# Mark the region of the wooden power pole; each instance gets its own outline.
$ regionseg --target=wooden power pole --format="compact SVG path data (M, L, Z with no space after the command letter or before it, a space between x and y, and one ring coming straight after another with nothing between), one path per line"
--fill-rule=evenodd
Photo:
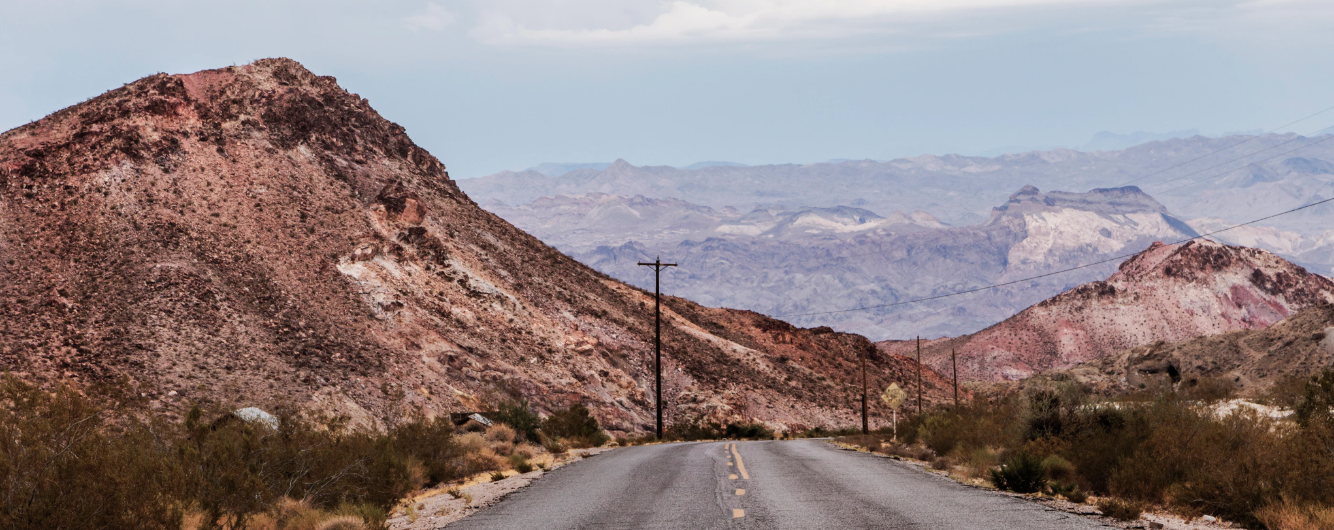
M655 258L655 262L650 263L642 262L637 263L642 266L653 266L655 273L655 382L656 404L656 435L658 439L663 439L662 385L661 358L661 327L660 294L660 272L667 267L675 267L677 263L662 263L659 258Z
M861 375L863 387L862 397L862 430L864 435L869 434L869 427L867 405L868 397L868 391L866 369L866 361L871 349L867 348L861 356ZM873 344L870 348L874 348Z
M956 409L958 408L959 402L957 368L957 356L956 351L953 347L951 353L953 378L954 396L954 404Z
M918 415L922 414L922 373L921 354L920 335L916 339L917 361L917 384L918 396L917 403Z

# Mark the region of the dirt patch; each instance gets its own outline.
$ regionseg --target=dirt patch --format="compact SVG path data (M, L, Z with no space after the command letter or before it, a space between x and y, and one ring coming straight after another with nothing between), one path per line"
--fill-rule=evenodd
M546 464L546 470L539 469L523 474L507 470L505 479L491 482L489 474L478 475L462 481L440 486L409 499L387 522L391 530L431 530L440 528L496 504L512 493L527 486L547 473L556 469L611 450L605 447L599 448L570 450L566 455L553 459L533 460L537 464Z

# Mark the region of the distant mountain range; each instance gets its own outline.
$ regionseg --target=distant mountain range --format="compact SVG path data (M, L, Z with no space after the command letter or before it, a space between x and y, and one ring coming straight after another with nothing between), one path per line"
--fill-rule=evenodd
M1109 275L1115 262L963 297L901 306L891 304L1060 270L1138 251L1158 239L1170 243L1334 196L1334 142L1292 135L1160 140L1123 150L1090 153L1062 150L996 157L924 156L887 162L861 161L807 165L715 166L697 170L634 166L620 159L603 170L577 169L557 178L527 171L459 181L461 187L488 209L583 262L624 281L647 288L650 278L635 263L658 256L682 262L667 278L670 291L708 305L753 309L803 325L830 325L877 339L950 335L978 331L1063 290ZM1212 236L1225 243L1260 246L1321 274L1334 272L1334 206L1324 206ZM1059 189L1129 180L1164 190L1166 206L1136 187L1100 188L1088 193L1042 192L1029 183L1058 183ZM1001 186L1013 186L984 208L978 204L1000 194ZM868 306L886 306L867 311L830 312ZM1251 155L1231 164L1223 163L1239 154Z
M1073 286L1109 275L1117 265L1111 263L959 298L853 312L824 314L846 308L887 305L1036 275L1138 251L1159 240L1176 241L1196 236L1196 230L1136 188L1101 189L1086 193L1049 192L1026 186L993 211L988 222L968 227L948 227L925 212L894 213L886 217L858 208L757 209L745 214L730 208L717 210L675 199L630 198L600 194L546 198L515 208L494 201L483 206L594 268L633 284L649 288L653 279L636 263L661 256L681 263L665 277L669 292L709 305L752 309L803 325L830 325L878 338L953 335L976 331Z
M1083 152L1065 149L986 157L925 155L882 162L867 160L799 165L713 166L692 170L661 166L636 167L621 159L602 169L582 168L554 177L535 171L503 172L480 178L459 180L460 187L481 204L494 200L519 206L545 196L602 193L630 197L673 198L716 209L731 207L747 212L757 208L858 207L884 215L890 212L922 210L951 225L969 225L987 221L990 209L1027 184L1046 189L1078 191L1136 185L1183 219L1218 218L1231 223L1248 221L1334 195L1334 136L1307 137L1271 134L1262 136L1194 137L1155 141L1116 151ZM1333 203L1272 221L1268 225L1310 236L1328 229L1334 214Z

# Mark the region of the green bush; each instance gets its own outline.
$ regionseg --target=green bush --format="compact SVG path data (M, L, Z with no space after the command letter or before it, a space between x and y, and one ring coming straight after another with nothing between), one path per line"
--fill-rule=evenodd
M1043 490L1046 483L1046 471L1042 464L1042 459L1038 456L1025 453L1020 453L1005 460L999 468L991 470L991 480L994 486L1002 490L1013 491L1017 493L1035 493Z
M1053 496L1058 495L1065 497L1068 500L1077 504L1083 504L1087 499L1087 494L1083 493L1077 484L1064 482L1055 482L1050 485L1048 492Z
M566 409L554 412L542 423L542 431L551 436L565 439L579 445L598 447L606 444L612 438L602 430L597 421L583 404L575 404Z
M538 431L542 426L542 420L531 408L527 400L521 398L514 401L505 401L500 404L497 411L491 419L509 426L522 436L523 441L535 442L539 441Z

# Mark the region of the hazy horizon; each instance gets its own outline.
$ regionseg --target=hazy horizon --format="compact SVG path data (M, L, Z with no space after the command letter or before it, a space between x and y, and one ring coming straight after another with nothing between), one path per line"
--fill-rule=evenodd
M1101 131L1264 131L1334 105L1334 70L1311 67L1334 59L1334 5L1311 0L1201 2L1197 1L961 0L926 3L904 0L630 1L591 0L551 3L516 0L392 1L378 4L244 1L218 6L145 0L133 2L13 2L0 8L0 65L9 75L0 82L0 129L6 130L156 72L185 73L278 56L290 57L363 97L463 179L557 161L633 160L636 164L681 166L700 161L725 160L749 165L955 153L972 154L1077 145ZM1286 130L1306 135L1334 124L1327 114Z

